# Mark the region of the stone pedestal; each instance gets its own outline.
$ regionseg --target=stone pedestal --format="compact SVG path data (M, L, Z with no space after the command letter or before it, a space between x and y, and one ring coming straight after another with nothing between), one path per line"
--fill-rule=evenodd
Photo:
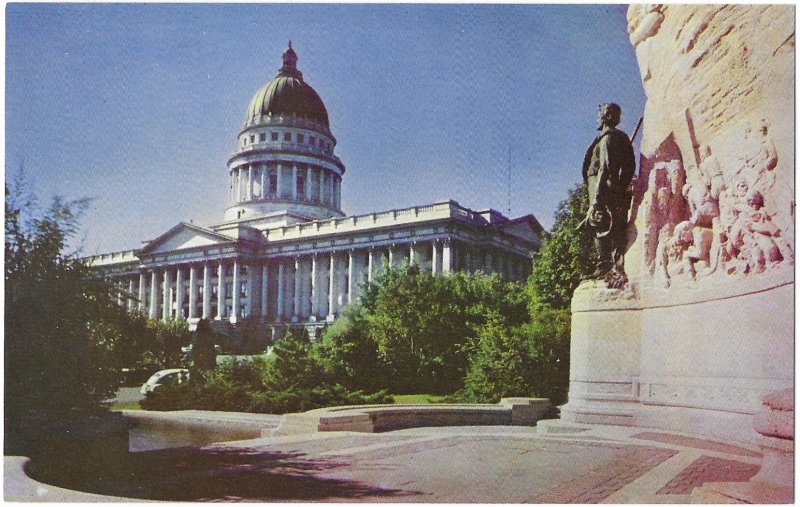
M755 504L773 503L778 504L786 504L793 503L794 491L794 450L793 439L794 403L794 389L787 389L764 396L762 409L753 419L753 428L763 436L759 444L764 456L761 469L748 483L715 483L707 484L693 494L694 498L702 503L734 501Z
M561 407L561 419L569 422L626 425L633 425L639 401L641 323L639 303L631 291L608 290L603 282L593 281L581 284L575 292L572 302L572 336L570 348L570 382L568 403Z
M627 425L692 432L736 441L756 443L757 435L751 430L753 417L759 411L763 395L793 385L793 283L786 283L778 275L737 281L706 290L699 288L674 291L641 287L634 282L623 291L609 290L600 282L585 282L576 290L572 304L572 328L569 402L561 409L561 418L569 422Z

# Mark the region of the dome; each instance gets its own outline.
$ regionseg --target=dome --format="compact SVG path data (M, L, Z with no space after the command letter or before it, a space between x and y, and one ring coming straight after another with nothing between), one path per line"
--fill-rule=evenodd
M327 111L321 99L314 89L303 80L302 73L296 68L297 56L289 41L289 45L282 55L283 65L274 79L260 89L255 95L251 101L247 111L246 124L259 117L272 115L288 117L295 116L305 118L320 123L328 129L329 123Z

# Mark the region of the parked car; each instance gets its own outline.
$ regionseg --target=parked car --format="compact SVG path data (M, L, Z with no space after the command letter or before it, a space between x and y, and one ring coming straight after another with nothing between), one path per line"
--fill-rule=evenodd
M139 391L141 395L145 395L164 385L174 385L181 384L189 381L189 370L176 368L174 369L169 369L161 370L152 375L141 387Z
M193 346L194 345L190 344L189 345L181 347L181 351L184 355L188 355L192 350ZM223 350L221 346L215 343L214 348L214 349L217 354L223 354Z

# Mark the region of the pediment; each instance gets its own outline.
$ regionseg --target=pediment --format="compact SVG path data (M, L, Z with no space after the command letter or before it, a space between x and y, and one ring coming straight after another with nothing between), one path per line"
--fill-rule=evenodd
M531 214L515 219L498 225L498 229L523 240L538 244L541 242L541 236L542 228Z
M200 227L185 223L181 223L168 231L157 238L149 242L139 251L139 255L163 253L194 248L229 243L235 239L216 232Z

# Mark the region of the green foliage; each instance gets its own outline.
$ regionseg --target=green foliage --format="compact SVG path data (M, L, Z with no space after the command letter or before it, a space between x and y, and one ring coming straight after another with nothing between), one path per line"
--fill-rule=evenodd
M533 313L539 308L563 309L569 307L572 294L580 282L580 278L594 269L594 252L593 239L585 228L578 229L578 225L586 215L588 208L586 185L578 185L570 191L567 199L561 202L556 213L552 233L546 237L540 250L535 253L532 272L527 285L527 289L531 302Z
M527 315L524 294L517 285L503 282L496 276L456 274L444 277L421 271L418 266L406 266L396 269L390 268L381 273L362 299L363 311L359 318L359 330L350 332L362 342L371 341L375 344L379 361L375 366L382 369L386 387L393 392L406 393L423 391L438 394L451 393L461 387L468 364L465 346L476 335L478 328L486 322L489 309L493 309L510 325L525 322ZM326 337L336 338L336 333L326 333ZM351 369L358 368L350 361Z
M336 382L350 389L373 392L386 388L388 369L379 355L377 343L369 336L365 310L359 303L345 308L340 317L325 331L318 350L322 364Z
M457 394L457 398L471 402L498 402L502 397L519 396L530 396L530 359L525 338L519 331L520 327L510 327L501 321L493 319L479 329L479 333L470 345L469 368L466 374L464 388Z
M529 396L549 398L555 406L566 402L569 382L570 327L571 315L568 309L551 310L547 309L541 309L532 315L531 323L522 326L521 332L526 336L530 347L529 354L532 359L530 375L533 380Z
M196 376L200 373L207 371L212 370L216 367L216 352L214 346L214 338L215 334L208 319L201 319L197 324L196 330L193 335L191 357L191 371Z
M142 408L150 410L184 410L188 409L233 411L281 414L291 412L299 412L328 406L389 403L393 400L382 391L372 395L367 395L360 391L352 391L333 381L320 362L314 346L303 329L291 329L288 335L275 344L273 361L255 359L250 362L226 361L214 370L195 373L187 384L161 387L141 402Z
M118 382L125 343L121 334L100 332L125 317L108 285L92 278L89 269L72 254L64 252L67 240L76 232L80 215L87 205L87 201L66 202L56 198L46 210L39 209L24 187L17 186L13 191L6 187L5 218L5 322L4 337L5 421L6 449L20 449L43 426L82 417L96 410L98 403L113 392Z

